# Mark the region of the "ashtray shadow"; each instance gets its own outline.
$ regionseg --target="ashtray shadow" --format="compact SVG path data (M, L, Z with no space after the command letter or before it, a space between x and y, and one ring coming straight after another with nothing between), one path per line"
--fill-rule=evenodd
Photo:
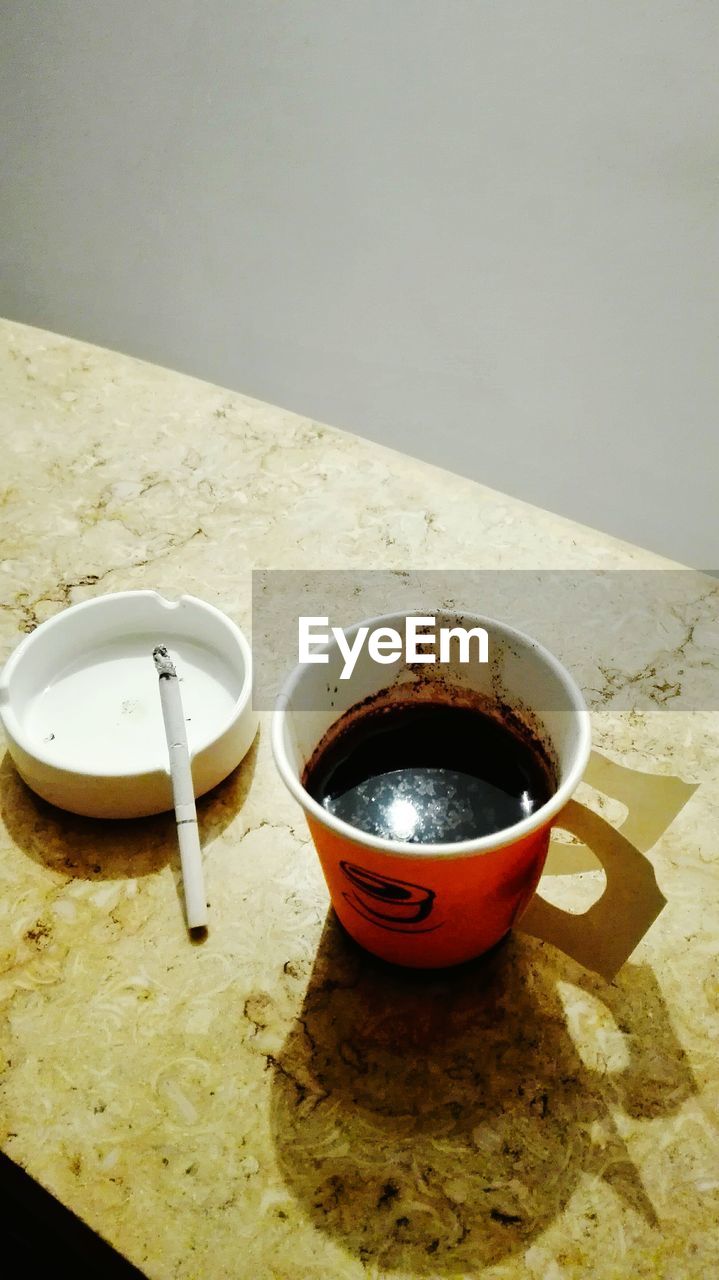
M64 877L95 880L133 878L154 874L167 865L178 863L177 839L174 814L166 813L143 818L102 820L83 817L58 809L36 796L20 778L7 752L0 765L0 814L11 839L26 856ZM260 731L240 765L221 783L196 802L201 843L207 845L226 828L243 806L251 785L256 765Z

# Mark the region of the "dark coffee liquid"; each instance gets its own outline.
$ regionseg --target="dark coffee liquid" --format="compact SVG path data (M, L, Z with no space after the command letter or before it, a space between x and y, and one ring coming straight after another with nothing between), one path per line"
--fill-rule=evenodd
M535 812L551 795L556 786L540 749L499 720L478 710L446 704L412 702L355 715L311 760L302 780L308 792L330 813L373 836L416 843L451 843L487 835L505 829Z

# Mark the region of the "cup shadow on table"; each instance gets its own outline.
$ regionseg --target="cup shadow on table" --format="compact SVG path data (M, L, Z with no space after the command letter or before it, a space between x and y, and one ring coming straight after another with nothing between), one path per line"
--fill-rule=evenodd
M612 1116L618 1111L637 1120L672 1116L697 1089L686 1056L676 1038L656 977L648 964L624 963L611 984L539 937L514 931L488 955L448 971L401 970L367 954L348 937L330 910L300 1011L279 1053L268 1061L273 1070L271 1114L273 1138L283 1178L311 1221L364 1263L431 1276L473 1273L527 1247L564 1208L584 1175L600 1176L650 1229L659 1225L655 1209ZM668 784L662 831L696 788L680 781L639 775L637 794L646 817L632 813L630 772L595 754L589 780L612 795L621 790L630 814L622 827L640 835L637 846L585 807L594 846L605 828L610 855L637 858L656 887L651 866L639 847L644 829L660 834L655 807L662 782ZM571 1035L561 993L582 1002L580 1047ZM658 913L652 909L644 931Z
M0 765L0 815L12 840L29 858L69 879L112 880L151 875L171 864L179 877L179 857L174 816L171 812L143 818L102 820L83 817L61 810L41 799L22 781L7 751ZM259 732L241 764L220 784L196 802L201 845L206 846L226 828L243 806L252 783L259 745Z
M631 1117L650 1119L673 1114L696 1089L687 1059L675 1036L654 974L648 965L627 964L611 987L556 950L514 933L489 955L443 974L399 970L361 952L329 913L302 1008L279 1054L272 1061L272 1134L282 1175L303 1211L315 1225L364 1262L423 1275L472 1273L524 1248L562 1211L584 1175L600 1175L651 1228L658 1225L657 1214L611 1114L619 1108ZM588 998L589 1010L608 1012L624 1065L608 1073L587 1067L569 1032L557 982L577 986Z

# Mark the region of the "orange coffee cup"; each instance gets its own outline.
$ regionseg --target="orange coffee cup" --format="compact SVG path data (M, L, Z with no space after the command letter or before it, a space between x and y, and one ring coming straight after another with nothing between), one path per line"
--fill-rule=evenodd
M447 661L416 665L400 656L389 671L387 655L377 662L365 644L349 679L341 678L346 661L335 639L322 649L328 660L299 664L288 678L277 700L272 732L274 759L282 778L304 810L335 910L346 931L364 948L390 962L417 968L445 967L471 959L495 945L520 917L534 894L546 860L551 830L581 779L590 753L590 720L581 691L561 663L537 641L503 623L473 614L438 612L434 628L484 628L488 638L488 661L463 661L456 646ZM551 797L535 812L499 832L453 843L421 844L378 837L358 829L329 812L308 793L302 782L304 767L327 732L351 708L369 700L405 701L409 698L470 703L523 724L541 744L557 777ZM404 630L407 613L371 618L342 631L352 645L360 628Z

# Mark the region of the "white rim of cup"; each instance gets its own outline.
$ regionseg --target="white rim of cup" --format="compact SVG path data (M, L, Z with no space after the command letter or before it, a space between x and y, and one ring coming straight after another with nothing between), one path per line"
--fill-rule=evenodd
M192 750L191 758L212 747L232 726L245 710L252 693L252 656L250 646L244 634L228 615L200 598L184 593L175 600L168 600L152 588L128 591L105 593L64 609L42 623L19 643L10 655L0 676L0 718L7 732L29 757L48 767L77 777L120 778L138 776L137 770L130 768L112 771L71 767L44 753L39 745L29 739L10 704L10 684L15 670L40 633L44 634L62 624L69 614L90 610L105 603L109 599L127 599L141 597L155 597L167 610L175 610L184 600L188 600L221 621L237 644L244 662L244 677L241 689L228 718L213 735ZM160 766L151 772L169 772L169 766Z
M316 801L303 786L288 758L283 741L284 720L295 690L305 672L305 667L299 663L287 677L277 697L272 719L271 739L275 762L284 783L306 812L339 836L355 844L372 849L386 856L417 859L432 857L439 859L458 859L496 850L518 842L543 827L562 810L581 780L588 762L591 746L591 720L581 690L566 668L550 651L528 634L495 619L458 610L455 616L476 625L497 628L504 636L525 643L553 671L568 694L572 710L579 720L579 739L575 752L575 759L564 780L550 798L534 813L507 828L489 835L453 843L422 843L384 839L363 831L332 814ZM414 616L413 610L364 619L342 630L349 639L364 625L371 629ZM326 648L331 651L336 642L331 642Z

